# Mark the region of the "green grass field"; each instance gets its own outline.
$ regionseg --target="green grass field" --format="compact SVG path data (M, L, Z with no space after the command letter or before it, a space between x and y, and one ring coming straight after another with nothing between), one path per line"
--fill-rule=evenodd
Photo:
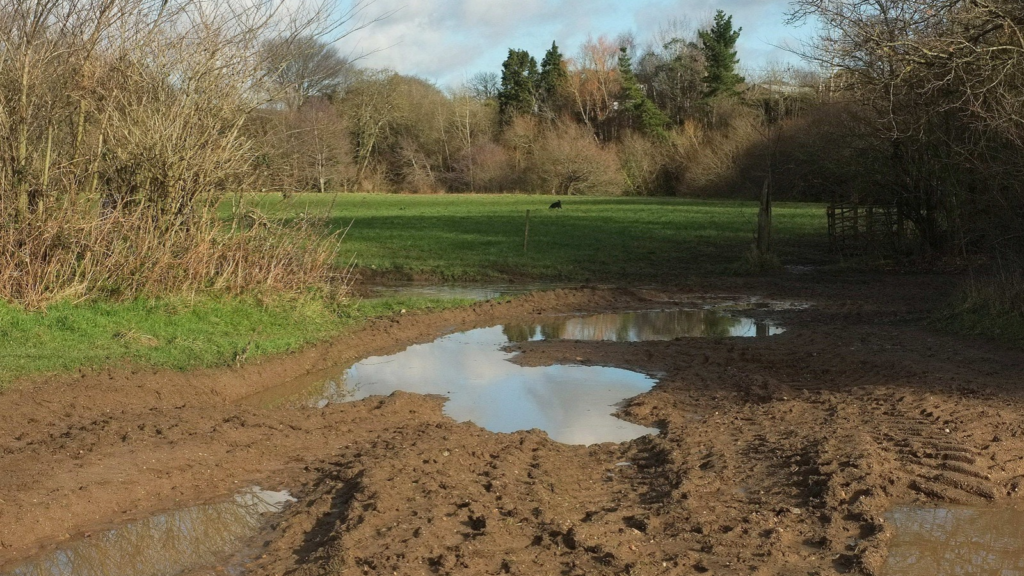
M438 281L586 281L611 284L671 282L689 277L734 273L752 242L757 208L754 203L665 199L563 197L564 210L548 210L551 196L428 196L352 194L336 196L300 195L283 202L279 195L255 197L248 202L273 217L289 217L304 211L327 215L327 226L338 231L352 224L340 250L344 265L352 257L375 278L426 278ZM51 306L45 311L28 311L0 303L0 387L23 376L71 371L125 363L180 369L228 365L266 355L289 351L339 335L369 318L395 313L399 308L414 311L463 305L469 302L393 297L330 306L314 298L261 302L256 300L203 297L194 302L181 299L70 303ZM776 245L783 264L806 264L824 261L826 244L824 209L819 205L777 204L774 217ZM526 209L531 210L528 252L523 250Z
M731 273L753 242L758 206L753 202L637 198L563 197L563 210L547 209L555 197L512 195L451 195L429 196L352 194L338 196L305 194L283 201L279 195L262 195L249 200L249 205L275 218L299 212L328 216L329 225L336 230L352 225L345 238L341 253L345 259L354 256L359 266L395 278L428 278L440 281L586 281L610 283L633 282L666 282L688 277ZM828 243L823 205L779 203L774 206L774 240L783 264L809 264L823 261ZM527 209L531 211L528 248L523 250Z

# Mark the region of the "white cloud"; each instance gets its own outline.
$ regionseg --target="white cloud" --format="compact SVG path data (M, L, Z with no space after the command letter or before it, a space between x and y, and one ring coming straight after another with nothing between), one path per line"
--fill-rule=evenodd
M768 60L790 58L772 46L795 32L782 26L787 0L644 0L629 2L610 0L518 0L513 2L494 0L377 0L369 6L367 13L392 15L344 40L341 46L345 53L365 55L361 63L368 67L389 68L405 74L416 75L443 84L457 83L465 76L484 70L497 72L509 48L525 48L540 59L553 39L558 42L564 54L571 55L588 35L615 35L632 31L642 41L653 35L662 24L674 18L680 18L699 26L719 7L734 16L734 24L744 28L739 45L740 57L747 66L760 67Z

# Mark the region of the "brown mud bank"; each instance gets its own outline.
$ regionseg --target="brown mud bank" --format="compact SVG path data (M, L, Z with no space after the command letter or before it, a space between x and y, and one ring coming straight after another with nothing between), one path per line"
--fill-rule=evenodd
M811 574L881 572L894 531L885 514L899 505L939 502L1010 506L1024 483L1024 359L1018 350L937 333L925 321L948 293L950 281L936 277L859 277L833 281L808 278L641 290L560 290L438 314L384 319L330 345L240 369L191 373L113 371L18 386L0 398L0 572L42 548L157 512L224 498L248 485L288 490L297 498L253 543L258 553L245 555L246 574L658 574L703 573ZM523 341L513 362L525 366L564 364L617 367L655 375L658 385L621 407L621 418L661 431L629 442L578 446L556 443L537 429L500 435L444 416L442 398L403 393L317 408L258 408L239 400L284 381L453 332L557 313L655 309L708 299L707 294L732 294L811 302L811 308L757 312L785 325L786 332L763 338L688 338L647 342Z

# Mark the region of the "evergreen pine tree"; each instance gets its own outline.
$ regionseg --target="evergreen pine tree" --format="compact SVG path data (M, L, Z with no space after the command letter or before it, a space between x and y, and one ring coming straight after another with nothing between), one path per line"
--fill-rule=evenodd
M703 80L707 88L705 94L706 98L735 95L737 85L744 82L744 78L735 72L735 67L739 63L735 46L743 27L733 30L732 25L732 16L727 16L722 10L718 10L715 15L713 26L708 30L702 30L698 32L705 60L706 73Z
M568 79L568 74L563 64L563 57L558 48L557 44L553 42L551 47L545 54L540 66L537 90L544 112L553 116L557 108L559 99Z
M499 111L502 122L506 124L512 120L515 116L534 112L536 108L536 84L538 80L537 61L525 50L510 49L509 54L502 66L501 88L498 94Z
M665 115L644 93L632 69L632 65L626 47L621 47L619 56L618 64L622 86L622 104L633 119L640 131L646 134L663 138L666 137L665 128L670 121Z

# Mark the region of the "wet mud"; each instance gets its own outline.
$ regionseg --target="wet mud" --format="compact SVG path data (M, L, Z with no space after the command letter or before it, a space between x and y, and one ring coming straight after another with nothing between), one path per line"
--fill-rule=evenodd
M907 574L917 524L965 551L951 563L992 555L1008 546L998 529L979 539L971 523L953 512L929 520L915 516L916 510L981 510L998 514L1019 505L1024 482L1024 412L1021 351L938 333L928 323L952 285L946 277L849 277L834 281L813 276L638 290L560 290L428 316L402 316L374 323L351 337L290 357L232 370L183 374L126 369L27 383L0 394L0 572L91 535L171 510L185 509L254 484L288 491L298 500L247 540L243 553L191 571L194 574ZM641 374L658 381L612 409L615 419L658 431L622 442L559 443L541 429L495 432L446 414L446 397L398 391L348 402L253 404L242 400L288 381L297 389L370 357L387 357L444 335L503 325L539 326L553 315L571 313L574 317L687 306L685 302L735 303L737 296L811 304L810 307L751 307L741 313L755 323L755 337L535 339L539 330L503 338L514 368L595 367ZM785 327L785 332L757 338L757 323ZM929 547L917 536L914 554Z

